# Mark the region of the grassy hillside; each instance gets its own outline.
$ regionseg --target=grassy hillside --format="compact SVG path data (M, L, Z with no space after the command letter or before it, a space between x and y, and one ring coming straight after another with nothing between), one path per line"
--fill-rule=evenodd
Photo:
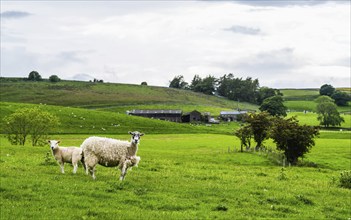
M165 133L163 134L172 133L224 133L228 134L233 132L239 125L238 123L224 123L217 125L206 126L205 124L197 125L177 123L139 117L126 115L125 113L120 113L116 112L112 113L107 111L91 110L79 108L57 106L32 104L27 104L4 102L0 102L0 109L1 113L0 118L0 132L2 132L3 124L4 123L3 118L16 110L16 109L28 107L39 107L43 110L51 113L57 116L61 123L57 130L58 134L124 134L131 130L138 130L150 134Z
M186 109L192 109L201 106L205 106L202 109L207 111L206 105L210 110L213 107L221 109L232 109L238 107L244 109L257 109L256 105L245 103L239 103L223 98L196 93L190 91L161 87L122 84L108 83L95 83L72 81L62 81L57 83L43 82L33 82L25 81L9 82L2 79L0 89L1 101L6 102L29 103L65 106L91 108L98 108L121 107L124 111L126 106L143 105L157 105L157 108L172 105L191 106ZM219 114L216 109L217 115Z
M142 138L139 153L141 160L139 166L128 173L124 182L118 182L119 170L97 166L97 177L95 181L85 175L80 165L77 175L72 175L72 166L66 165L66 174L61 174L58 165L53 162L49 147L11 146L4 138L0 138L0 176L1 180L0 193L1 219L143 219L292 219L346 219L350 217L351 190L338 187L338 180L341 170L348 169L351 157L349 149L351 139L342 137L338 135L327 136L323 134L305 160L317 164L317 168L309 167L282 167L272 164L264 154L228 152L228 146L239 148L239 140L232 136L207 134L185 135L172 134L164 135L146 135ZM79 145L89 135L57 135L52 138L61 139L63 145ZM125 134L117 137L122 139L129 138Z

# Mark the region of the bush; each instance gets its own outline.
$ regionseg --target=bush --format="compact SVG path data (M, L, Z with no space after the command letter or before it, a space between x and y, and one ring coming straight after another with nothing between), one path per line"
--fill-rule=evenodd
M347 171L344 171L340 173L339 182L339 186L345 188L351 189L351 170Z
M52 82L59 82L61 79L56 75L52 75L49 77L49 81Z
M4 118L5 125L4 130L8 139L12 144L17 145L24 145L29 135L30 135L33 146L40 145L44 144L48 133L52 131L59 123L59 119L55 116L47 112L43 111L39 108L23 108L19 109L12 114Z

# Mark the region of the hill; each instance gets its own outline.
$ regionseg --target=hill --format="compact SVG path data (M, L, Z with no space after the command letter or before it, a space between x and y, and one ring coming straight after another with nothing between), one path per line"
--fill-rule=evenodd
M184 111L190 111L200 108L200 111L207 111L219 116L219 110L225 110L237 108L254 110L258 108L256 105L245 103L240 103L223 98L196 93L191 91L175 89L163 87L147 86L123 84L111 83L97 83L73 81L63 81L56 83L52 83L44 81L38 82L20 81L22 80L12 81L2 78L0 81L1 85L0 89L1 97L1 101L6 102L10 102L54 105L87 108L110 108L114 107L121 113L134 108L141 108L140 105L147 105L142 108L149 108L153 109L157 108L161 109L180 108Z

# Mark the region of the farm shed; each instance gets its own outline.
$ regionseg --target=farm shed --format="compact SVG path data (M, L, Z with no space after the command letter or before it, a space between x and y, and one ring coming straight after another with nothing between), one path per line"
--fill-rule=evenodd
M165 120L175 122L181 122L182 120L182 110L131 110L133 111L128 111L127 114L131 115L144 117L156 119Z
M182 117L182 122L200 122L202 119L202 114L198 111L194 110L194 111L187 113L185 113Z
M221 111L220 113L220 117L224 120L230 121L234 121L234 120L236 121L241 119L243 115L247 114L249 112L247 111L239 111L235 110L237 111Z

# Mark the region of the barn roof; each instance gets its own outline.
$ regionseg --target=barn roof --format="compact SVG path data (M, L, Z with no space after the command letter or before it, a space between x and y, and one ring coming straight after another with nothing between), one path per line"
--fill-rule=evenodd
M132 114L182 114L182 110L133 110L128 113Z
M222 111L221 110L220 115L237 115L244 114L248 113L248 111Z

